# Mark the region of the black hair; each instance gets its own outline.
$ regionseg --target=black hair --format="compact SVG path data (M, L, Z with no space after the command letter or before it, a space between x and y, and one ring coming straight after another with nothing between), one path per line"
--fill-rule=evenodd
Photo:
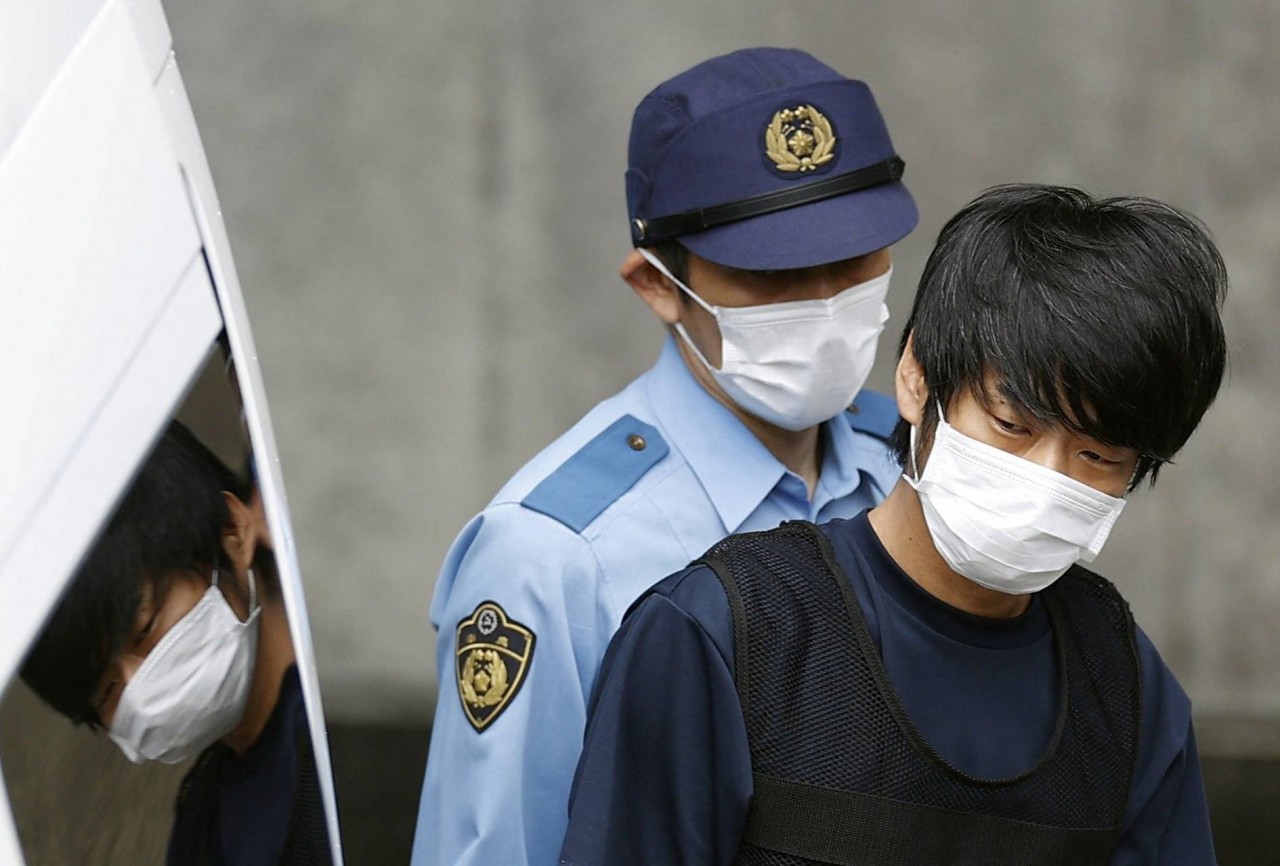
M1220 312L1228 288L1225 264L1206 228L1192 215L1155 200L1135 197L1096 199L1076 188L1014 183L989 189L946 223L928 260L899 347L900 356L909 341L930 390L921 428L923 442L930 438L937 419L936 403L946 406L964 388L987 406L985 375L995 374L1004 397L1043 422L1061 425L1112 446L1136 449L1140 455L1130 490L1159 470L1184 444L1217 394L1228 358ZM910 425L900 420L892 439L897 458L907 466Z
M159 599L167 587L164 576L176 570L210 570L225 564L221 534L230 517L223 490L247 500L252 484L237 477L184 426L172 421L138 471L129 488L79 568L21 668L21 678L49 705L75 722L100 727L101 723L91 698L109 662L131 635L147 583Z

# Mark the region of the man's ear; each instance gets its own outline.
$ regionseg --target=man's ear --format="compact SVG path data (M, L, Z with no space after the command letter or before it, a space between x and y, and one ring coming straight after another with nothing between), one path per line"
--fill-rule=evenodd
M259 498L247 504L231 492L223 491L224 501L228 508L229 516L222 532L222 544L225 553L238 574L242 574L252 564L259 543L270 544L265 531L265 523Z
M637 250L633 249L625 258L620 269L621 278L630 285L636 293L664 324L673 325L680 320L680 289L674 285Z
M908 337L895 371L896 399L900 416L910 424L916 427L920 425L929 395L924 369L915 357L913 343L913 333Z

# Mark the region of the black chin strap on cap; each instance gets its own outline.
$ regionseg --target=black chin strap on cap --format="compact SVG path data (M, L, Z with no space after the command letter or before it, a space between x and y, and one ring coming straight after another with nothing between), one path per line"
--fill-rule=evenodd
M840 175L804 185L766 193L737 201L650 219L633 219L631 225L633 245L645 246L730 223L811 203L895 181L902 177L906 163L895 154L886 160Z

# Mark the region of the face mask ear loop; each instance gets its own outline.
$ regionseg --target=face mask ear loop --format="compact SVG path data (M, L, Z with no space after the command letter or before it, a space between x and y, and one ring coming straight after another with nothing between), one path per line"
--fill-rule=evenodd
M682 323L678 322L674 324L674 329L693 353L698 360L713 377L721 371L712 366L688 334Z
M718 320L717 309L708 304L681 281L674 277L666 266L654 255L645 248L637 248L641 255L658 271L707 312Z
M909 432L909 460L911 475L910 480L918 484L920 479L917 467L916 455L917 425L911 425Z
M912 476L912 480L918 484L920 480L920 475L917 465L916 451L917 433L917 426L911 424L909 436L909 459ZM935 400L940 423L946 423L943 413L941 401Z
M247 577L249 585L249 614L251 617L253 613L257 608L257 603L256 580L252 567L247 568ZM212 574L211 585L214 587L218 587L219 571L215 564Z
M644 248L637 248L641 255L656 269L702 308L719 321L716 309L708 305L681 281L675 278L661 261L654 255ZM711 365L697 346L690 337L682 322L675 322L674 329L692 351L702 365L714 376L719 370Z
M257 607L257 603L256 582L254 572L251 566L247 570L247 575L249 586L249 616L252 616Z

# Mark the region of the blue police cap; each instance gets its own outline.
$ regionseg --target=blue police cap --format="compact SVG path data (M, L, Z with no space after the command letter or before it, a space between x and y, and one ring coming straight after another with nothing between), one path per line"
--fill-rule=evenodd
M807 267L858 256L887 246L906 236L919 220L914 200L900 179L903 168L868 85L845 77L802 51L755 47L708 60L658 86L641 101L633 116L626 183L633 244L644 247L672 237L702 258L727 266L756 270Z

